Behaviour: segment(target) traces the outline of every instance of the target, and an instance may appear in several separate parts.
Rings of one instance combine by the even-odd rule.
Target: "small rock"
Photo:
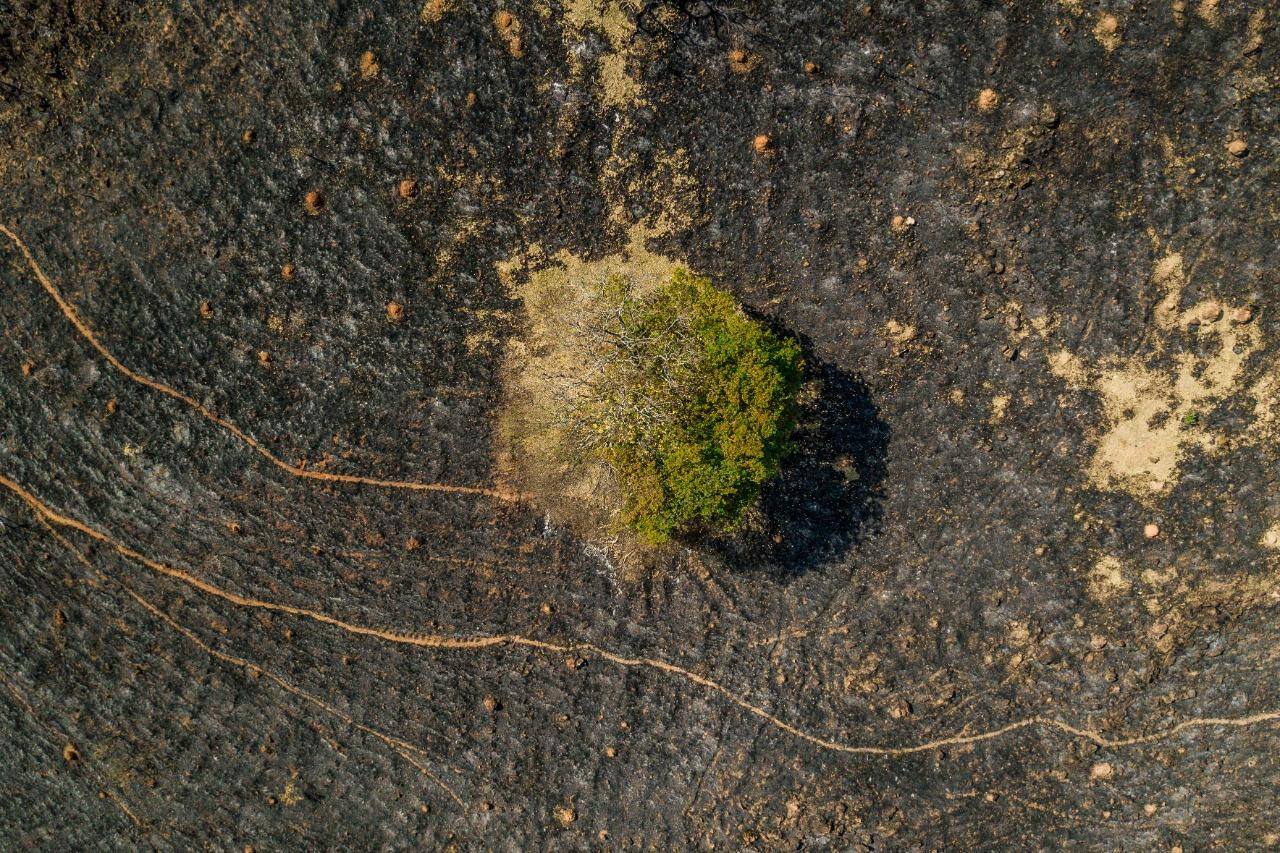
[[[817,74],[820,69],[817,63],[810,61],[806,61],[803,66],[805,73],[812,75]]]
[[[901,323],[896,320],[889,320],[885,325],[884,330],[886,335],[892,340],[897,343],[907,343],[913,340],[917,337],[918,331],[914,325]]]
[[[1253,312],[1251,308],[1247,307],[1241,307],[1233,311],[1231,317],[1231,321],[1235,324],[1241,325],[1249,323],[1253,318]]]
[[[260,350],[257,354],[258,361],[262,366],[266,367],[271,365],[271,357],[269,352],[265,350]]]
[[[285,263],[281,269],[281,276],[286,280],[292,280],[296,274],[296,266],[292,263]]]
[[[1222,317],[1223,311],[1222,306],[1218,303],[1213,301],[1209,301],[1202,304],[1196,311],[1196,318],[1203,322],[1213,323]]]
[[[227,531],[234,535],[240,534],[242,530],[242,526],[236,521],[231,521],[226,524]]]
[[[79,762],[81,757],[77,747],[69,743],[63,747],[62,753],[64,760],[69,764],[74,764]]]
[[[1119,19],[1113,14],[1103,14],[1098,20],[1093,29],[1093,34],[1100,44],[1108,51],[1112,51],[1119,47],[1121,40],[1120,30],[1121,26]]]
[[[523,38],[521,34],[521,25],[510,11],[501,10],[493,16],[493,25],[507,46],[508,52],[513,58],[519,59],[524,56]]]
[[[895,719],[900,719],[908,717],[912,715],[913,711],[911,704],[905,700],[898,700],[892,704],[888,710],[889,715]]]
[[[981,90],[976,99],[976,105],[980,112],[989,112],[995,109],[999,102],[999,94],[990,88],[985,88]]]
[[[402,199],[408,200],[414,198],[418,193],[418,185],[415,179],[407,178],[400,181],[398,185],[398,193]]]
[[[1249,149],[1246,140],[1237,138],[1230,141],[1226,146],[1227,150],[1231,155],[1239,158],[1243,157],[1247,154]]]
[[[762,155],[767,153],[771,150],[772,144],[771,138],[766,134],[758,134],[753,141],[753,147],[756,153]]]
[[[312,190],[307,192],[304,198],[303,205],[306,212],[310,215],[317,215],[325,208],[325,201],[323,195],[317,190]]]
[[[365,51],[360,58],[359,65],[361,77],[365,79],[371,79],[379,75],[380,69],[380,64],[372,51]]]
[[[1149,803],[1144,806],[1143,813],[1149,817],[1154,815],[1157,811],[1157,805]]]
[[[491,713],[497,710],[499,706],[499,704],[495,697],[491,695],[487,695],[483,697],[482,704],[486,711]]]
[[[576,811],[570,806],[562,806],[555,809],[555,817],[561,824],[567,826],[576,821]]]
[[[746,74],[753,70],[759,63],[759,58],[750,54],[746,51],[740,48],[733,48],[728,55],[728,63],[731,71],[737,74]]]
[[[242,137],[242,142],[245,144],[250,144],[254,141],[255,137],[255,133],[252,129],[248,129],[243,132]]]
[[[1090,777],[1095,780],[1106,780],[1114,777],[1114,767],[1108,762],[1098,762],[1093,765],[1090,771]]]
[[[404,544],[405,550],[412,552],[417,550],[420,546],[420,541],[415,537],[411,536],[406,539]]]
[[[398,322],[404,319],[405,313],[405,307],[400,303],[393,301],[386,304],[386,313],[387,319],[391,322]]]
[[[201,302],[199,308],[200,316],[205,319],[208,319],[212,317],[214,312],[213,308],[210,302],[206,300]],[[24,375],[26,375],[28,371],[24,371]]]
[[[1153,523],[1149,523],[1144,526],[1143,531],[1144,537],[1148,539],[1153,539],[1159,536],[1160,532],[1160,529],[1158,525]]]

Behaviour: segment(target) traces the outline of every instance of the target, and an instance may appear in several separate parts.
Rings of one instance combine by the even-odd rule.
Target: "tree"
[[[619,522],[650,544],[660,544],[679,531],[697,526],[726,530],[737,525],[790,448],[803,365],[798,344],[778,336],[747,316],[728,294],[715,288],[709,280],[678,269],[667,283],[648,295],[637,294],[627,279],[615,276],[601,285],[594,310],[573,322],[585,363],[571,379],[562,415],[567,444],[587,460],[606,464],[613,472],[620,492]]]

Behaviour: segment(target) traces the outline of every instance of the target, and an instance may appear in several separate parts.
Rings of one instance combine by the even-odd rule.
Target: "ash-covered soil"
[[[143,4],[17,0],[0,11],[0,357],[0,838],[9,849],[597,849],[1255,849],[1280,843],[1280,486],[1278,482],[1280,8],[1273,3],[740,2],[706,5],[653,4],[637,33],[634,0],[512,2]],[[802,339],[822,389],[808,412],[803,449],[746,540],[710,543],[636,579],[503,487],[493,445],[506,363],[522,328],[520,289],[533,276],[674,264],[711,276],[757,315]],[[482,493],[414,488],[424,483],[482,488]]]

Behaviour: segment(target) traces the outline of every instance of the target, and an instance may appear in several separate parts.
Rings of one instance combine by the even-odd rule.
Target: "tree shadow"
[[[836,560],[875,529],[882,515],[883,486],[890,429],[883,421],[865,383],[836,365],[822,364],[810,371],[810,381],[816,386],[802,405],[794,440],[796,451],[785,461],[778,477],[768,485],[741,528],[732,535],[704,537],[699,548],[725,561],[733,569],[761,572],[783,584],[813,569]]]

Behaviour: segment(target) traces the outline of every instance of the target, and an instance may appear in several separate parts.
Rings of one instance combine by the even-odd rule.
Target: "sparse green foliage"
[[[698,524],[724,529],[734,527],[767,480],[777,472],[795,422],[795,398],[801,381],[802,361],[798,344],[775,335],[743,313],[728,294],[716,289],[709,280],[679,269],[665,286],[645,297],[635,295],[624,278],[607,281],[600,304],[608,307],[581,332],[590,342],[590,359],[567,419],[577,450],[613,469],[621,492],[620,521],[650,544],[659,544],[687,525]]]

